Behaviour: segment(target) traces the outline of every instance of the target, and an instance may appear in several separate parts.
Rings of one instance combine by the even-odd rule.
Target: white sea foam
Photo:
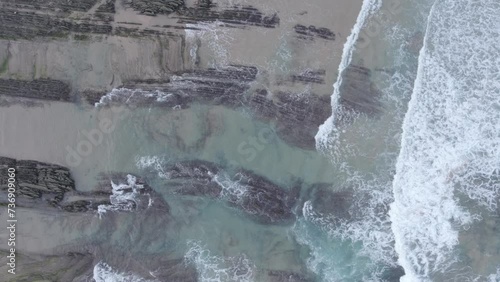
[[[401,148],[397,163],[393,187],[395,201],[391,206],[390,213],[399,261],[407,273],[401,281],[431,281],[433,273],[445,273],[457,259],[454,252],[458,241],[458,233],[462,227],[467,227],[476,217],[458,203],[457,195],[466,195],[477,203],[489,209],[495,209],[500,189],[499,175],[500,165],[500,98],[498,94],[500,87],[500,52],[499,41],[500,3],[495,0],[445,0],[436,2],[431,11],[424,43],[419,59],[419,69],[408,111],[404,121]]]
[[[127,184],[116,184],[111,180],[112,191],[112,195],[110,195],[110,205],[98,205],[98,213],[100,218],[108,211],[132,211],[137,208],[140,204],[139,196],[141,192],[140,190],[144,189],[144,184],[137,184],[137,179],[135,176],[128,174],[127,177]],[[152,203],[152,198],[148,195],[146,196],[149,198],[148,203],[148,208]]]
[[[113,102],[120,102],[124,104],[128,104],[131,99],[141,97],[139,96],[146,97],[155,98],[156,102],[166,102],[174,95],[170,93],[165,93],[159,90],[147,91],[140,89],[117,88],[113,88],[109,93],[101,97],[99,102],[95,102],[95,107],[99,107],[111,104]]]
[[[195,265],[201,282],[230,282],[234,281],[243,282],[249,282],[254,281],[254,264],[243,254],[236,257],[222,257],[214,255],[207,249],[198,242],[194,241],[189,241],[188,244],[189,249],[185,256],[186,261]]]
[[[142,157],[137,157],[136,160],[136,167],[140,169],[152,168],[156,171],[159,178],[163,178],[164,179],[168,178],[168,174],[164,171],[163,166],[164,162],[165,162],[164,158],[163,158],[156,156],[144,156]]]
[[[488,276],[489,282],[496,282],[500,281],[500,267],[498,267],[496,273],[494,274],[492,274]]]
[[[327,144],[336,138],[330,138],[331,135],[335,135],[336,129],[334,125],[335,119],[340,109],[338,104],[340,97],[340,87],[342,83],[342,75],[344,70],[350,65],[355,47],[357,41],[362,28],[366,21],[374,11],[380,8],[381,2],[380,0],[363,0],[363,2],[360,13],[358,15],[356,22],[351,31],[351,33],[348,37],[344,45],[340,64],[338,70],[338,76],[336,81],[333,86],[334,87],[334,91],[331,97],[332,114],[320,127],[315,137],[317,150],[323,150],[330,146]]]
[[[239,181],[231,179],[228,174],[224,172],[220,172],[213,176],[213,180],[222,188],[221,192],[220,197],[234,203],[241,203],[245,194],[247,193],[248,189],[245,185],[241,184]]]
[[[158,280],[151,280],[142,278],[137,275],[130,273],[121,273],[112,269],[109,265],[101,261],[94,266],[93,273],[93,279],[97,282],[155,282]]]

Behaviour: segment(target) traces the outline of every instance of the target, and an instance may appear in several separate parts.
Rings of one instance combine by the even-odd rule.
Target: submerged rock
[[[190,107],[193,103],[200,103],[212,105],[220,105],[235,109],[243,108],[251,110],[257,118],[269,122],[275,122],[278,134],[283,140],[291,145],[306,149],[315,149],[315,142],[314,137],[319,127],[331,114],[330,97],[317,95],[312,93],[298,95],[294,93],[278,92],[271,98],[267,90],[261,89],[253,90],[250,85],[257,79],[258,69],[252,66],[233,65],[225,68],[186,71],[173,76],[168,80],[129,81],[124,83],[123,88],[117,89],[102,97],[96,105],[103,106],[109,105],[148,106],[182,109]],[[322,71],[304,73],[294,78],[299,81],[320,80]]]
[[[291,191],[286,190],[273,183],[269,180],[250,171],[245,170],[241,170],[231,177],[223,170],[215,164],[203,161],[189,161],[187,162],[181,162],[174,165],[163,168],[163,175],[174,192],[185,195],[200,196],[206,196],[222,200],[252,216],[256,220],[263,223],[276,223],[287,222],[295,218],[293,209],[298,198],[299,186]]]
[[[105,34],[110,34],[112,30],[112,26],[108,24],[100,23],[77,22],[65,17],[59,17],[47,14],[39,14],[32,12],[28,12],[20,10],[8,9],[0,9],[0,38],[7,39],[31,39],[37,37],[47,37],[58,38],[65,37],[71,32],[82,33]]]
[[[361,113],[370,116],[374,116],[380,113],[382,109],[382,105],[379,99],[380,93],[375,87],[371,80],[371,71],[365,67],[353,65],[351,65],[343,71],[343,81],[340,87],[340,104],[345,110],[356,113]]]
[[[307,27],[303,25],[297,24],[294,28],[295,32],[298,34],[300,38],[308,39],[312,39],[315,37],[317,37],[329,40],[335,40],[335,35],[333,32],[326,28],[322,27],[318,28],[313,25],[311,25]]]
[[[351,218],[350,209],[353,203],[354,199],[354,194],[352,190],[337,191],[333,191],[331,185],[327,184],[315,184],[311,186],[308,198],[312,203],[315,210],[321,214],[331,216],[336,219],[345,219],[349,220]]]
[[[222,188],[216,181],[214,177],[219,173],[219,167],[212,163],[198,160],[196,161],[189,161],[178,163],[166,169],[165,176],[169,181],[169,186],[173,188],[175,192],[184,195],[217,197],[221,194]]]
[[[404,269],[400,266],[396,266],[398,267],[393,267],[389,268],[385,271],[382,273],[381,278],[382,281],[392,282],[396,282],[400,281],[400,278],[405,275]]]
[[[250,171],[245,170],[241,170],[230,180],[222,178],[217,180],[222,187],[222,198],[241,209],[247,213],[254,216],[259,221],[265,223],[269,223],[286,222],[295,218],[293,209],[298,198],[298,189],[288,191],[276,185],[269,180]]]
[[[309,84],[314,83],[321,84],[325,83],[325,77],[326,71],[324,70],[307,70],[299,74],[294,74],[290,76],[290,80],[293,82],[297,82],[305,84]]]

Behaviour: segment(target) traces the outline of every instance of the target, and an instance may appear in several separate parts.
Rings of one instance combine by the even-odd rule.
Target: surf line
[[[316,148],[320,151],[321,149],[326,147],[328,136],[331,133],[335,131],[334,125],[335,117],[335,113],[338,111],[339,107],[338,103],[340,98],[340,88],[343,78],[343,71],[350,65],[355,47],[363,26],[367,19],[376,11],[381,7],[381,0],[363,0],[362,6],[355,23],[344,45],[340,64],[339,65],[337,79],[333,86],[334,88],[333,93],[331,97],[332,115],[319,127],[318,132],[315,137],[316,143]]]

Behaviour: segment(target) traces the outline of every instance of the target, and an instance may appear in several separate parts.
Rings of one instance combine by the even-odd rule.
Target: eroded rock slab
[[[32,98],[41,100],[64,101],[70,101],[71,99],[70,94],[71,90],[68,84],[59,80],[45,79],[30,80],[0,79],[0,96],[2,95],[16,97]]]
[[[297,82],[305,84],[310,84],[312,83],[321,84],[325,83],[325,77],[326,71],[324,70],[307,70],[303,72],[298,74],[294,74],[290,75],[290,81],[295,82]]]
[[[315,27],[314,25],[306,26],[299,24],[298,24],[294,26],[295,33],[296,32],[300,38],[312,40],[316,37],[329,40],[335,40],[335,35],[332,31],[327,28],[321,27]]]
[[[258,71],[255,67],[249,66],[234,65],[227,68],[186,71],[173,76],[167,81],[128,81],[123,86],[102,97],[97,105],[101,106],[112,105],[127,105],[135,107],[154,106],[174,109],[182,109],[190,107],[194,103],[200,103],[212,105],[220,105],[235,109],[243,108],[251,110],[258,119],[275,123],[278,134],[283,140],[291,145],[306,149],[315,149],[314,137],[319,127],[331,114],[330,97],[317,95],[313,93],[300,94],[281,92],[275,93],[273,97],[264,89],[252,89],[252,83],[257,79]],[[294,78],[298,80],[318,80],[321,70],[316,73],[310,73]]]
[[[17,205],[30,207],[35,206],[41,203],[42,205],[55,207],[62,199],[65,193],[71,191],[75,191],[74,181],[71,176],[70,171],[66,168],[61,166],[34,161],[20,161],[10,158],[0,157],[0,189],[2,192],[0,196],[0,201],[7,204],[8,176],[8,168],[15,169],[16,199]]]
[[[0,156],[0,204],[8,204],[8,168],[15,168],[16,198],[16,205],[29,208],[42,209],[59,209],[63,211],[76,213],[91,212],[97,212],[103,214],[109,211],[117,212],[136,211],[151,209],[159,210],[163,213],[169,213],[169,206],[143,179],[130,174],[120,173],[101,175],[98,190],[91,192],[83,192],[75,190],[75,183],[68,168],[57,165],[34,161],[17,160]]]
[[[164,167],[162,177],[166,179],[167,185],[176,193],[185,195],[202,196],[219,199],[224,201],[250,215],[259,222],[266,223],[277,223],[288,222],[295,218],[293,209],[298,198],[298,192],[301,187],[289,191],[280,187],[269,180],[250,171],[244,170],[240,170],[231,176],[217,165],[209,162],[195,161],[180,162],[169,166]]]
[[[321,214],[330,216],[336,219],[347,220],[351,219],[350,209],[354,200],[354,195],[352,190],[338,191],[333,191],[330,184],[324,184],[318,183],[320,184],[315,184],[310,188],[308,198],[312,203],[315,210]]]
[[[32,39],[36,37],[48,37],[57,38],[66,37],[70,32],[100,34],[110,34],[112,30],[112,26],[107,24],[101,24],[82,22],[76,22],[69,19],[61,18],[53,15],[45,14],[38,14],[34,12],[29,12],[6,9],[0,9],[0,38],[9,39]]]
[[[229,26],[241,27],[248,26],[256,26],[268,28],[273,28],[279,25],[280,20],[277,14],[265,15],[257,9],[251,6],[235,6],[228,8],[218,9],[210,8],[214,6],[207,5],[205,1],[205,5],[192,8],[187,8],[179,11],[180,17],[178,22],[185,23],[212,22],[217,21],[223,22]]]

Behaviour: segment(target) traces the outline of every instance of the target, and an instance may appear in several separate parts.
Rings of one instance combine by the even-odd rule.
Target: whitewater
[[[391,206],[390,213],[396,248],[399,257],[398,262],[404,267],[406,275],[400,281],[435,281],[436,277],[461,267],[457,252],[459,241],[459,233],[481,218],[479,214],[472,212],[469,207],[482,206],[485,213],[496,210],[500,187],[499,177],[500,163],[500,59],[500,48],[498,44],[500,37],[500,2],[492,0],[477,1],[437,0],[429,16],[423,47],[420,53],[418,72],[409,108],[404,121],[401,148],[393,184],[394,202]],[[460,197],[468,197],[467,201],[460,202]]]

